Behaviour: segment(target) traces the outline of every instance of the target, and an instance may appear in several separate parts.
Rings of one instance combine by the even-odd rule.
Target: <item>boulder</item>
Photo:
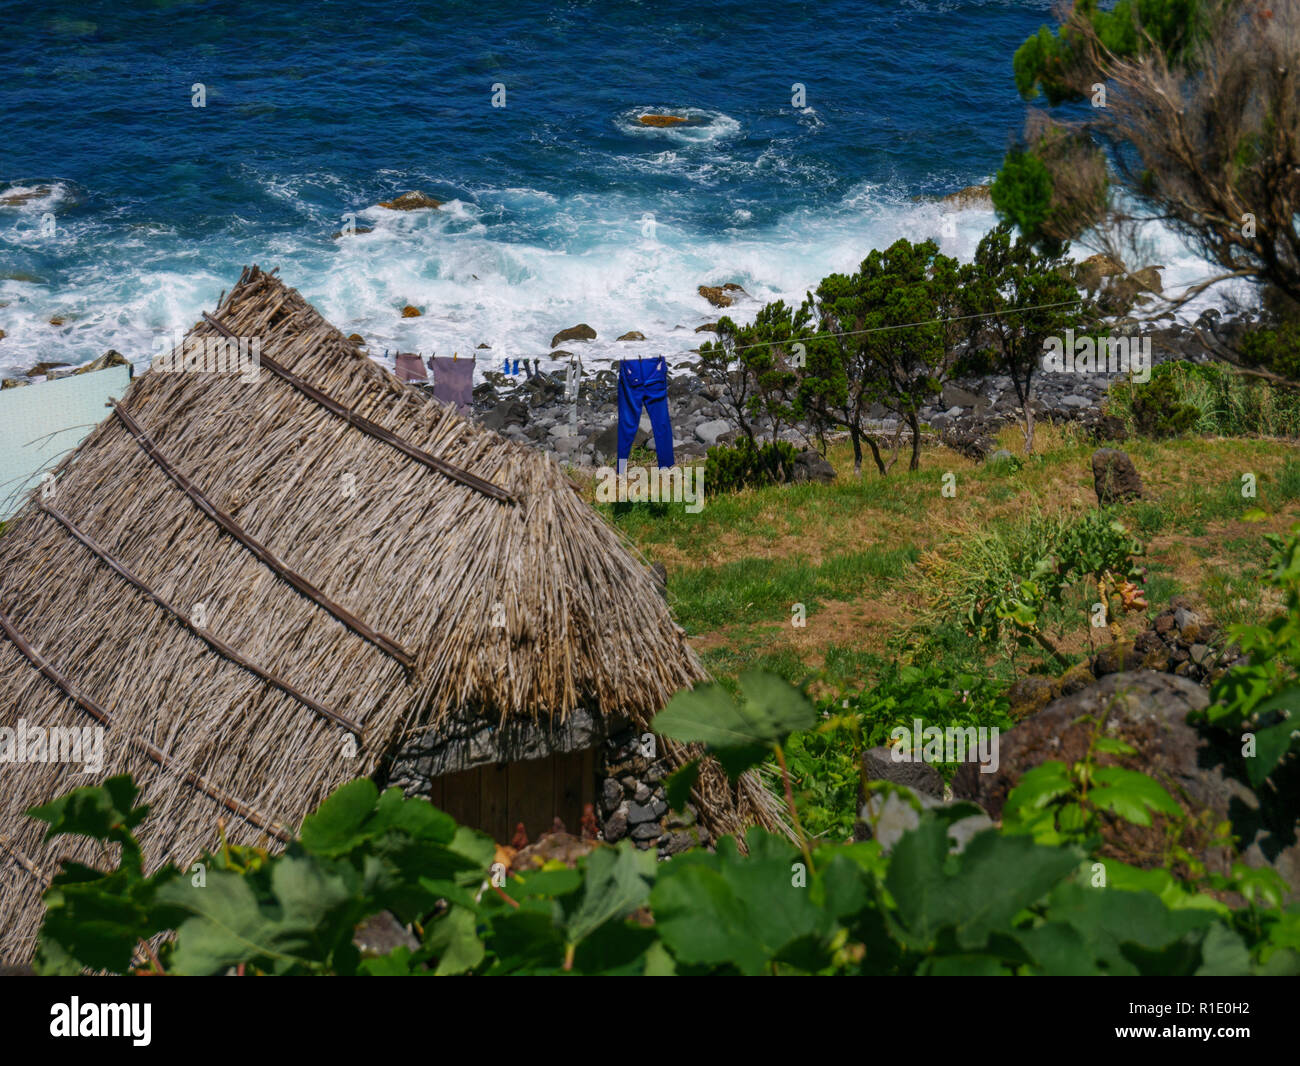
[[[27,371],[27,377],[50,376],[52,371],[71,365],[63,362],[43,361],[35,365]]]
[[[482,419],[482,423],[486,428],[499,432],[511,425],[526,426],[531,418],[527,404],[520,401],[514,400],[496,407],[486,413]]]
[[[331,239],[338,240],[346,236],[366,234],[373,232],[373,227],[354,227],[350,230],[338,231],[332,234]]]
[[[698,333],[707,332],[718,333],[718,323],[713,322],[701,325],[695,328],[694,332]]]
[[[355,333],[348,335],[348,340],[357,347],[365,347],[365,340],[360,334]]]
[[[638,118],[639,123],[646,126],[661,128],[687,123],[689,118],[681,116],[666,114],[643,114]]]
[[[1105,448],[1094,452],[1091,462],[1094,479],[1094,485],[1099,504],[1103,506],[1141,498],[1143,493],[1141,480],[1128,454],[1120,450]]]
[[[1076,281],[1082,288],[1094,292],[1101,288],[1103,279],[1114,276],[1124,276],[1127,272],[1123,263],[1103,254],[1094,254],[1076,265],[1074,271]]]
[[[1161,266],[1148,266],[1132,273],[1116,278],[1111,285],[1110,295],[1115,303],[1126,308],[1132,304],[1137,297],[1145,293],[1161,293],[1163,289],[1160,271],[1165,268]]]
[[[940,440],[944,445],[975,462],[981,462],[996,449],[996,442],[991,438],[975,430],[956,425],[944,430],[940,435]]]
[[[722,418],[701,423],[695,429],[695,435],[704,445],[713,446],[717,441],[718,437],[731,429],[731,424]]]
[[[597,332],[584,322],[575,326],[562,330],[553,336],[550,343],[552,349],[558,348],[561,343],[571,341],[590,341],[596,339]]]
[[[1235,856],[1212,832],[1215,825],[1227,820],[1241,844],[1241,857],[1252,867],[1272,866],[1291,887],[1289,901],[1300,900],[1300,844],[1296,836],[1300,767],[1285,764],[1274,774],[1274,787],[1256,792],[1247,787],[1239,746],[1187,722],[1188,713],[1205,709],[1209,702],[1208,690],[1185,678],[1147,670],[1107,675],[1075,694],[1058,699],[999,738],[999,767],[993,774],[982,774],[976,764],[963,764],[953,781],[954,797],[972,800],[998,818],[1009,794],[1024,773],[1050,759],[1072,764],[1083,758],[1091,741],[1091,717],[1104,719],[1104,733],[1119,738],[1137,750],[1131,755],[1098,754],[1097,763],[1136,769],[1160,781],[1191,819],[1176,842],[1204,862],[1210,872],[1227,873]],[[1147,870],[1165,865],[1169,844],[1166,820],[1158,814],[1147,828],[1109,817],[1104,824],[1102,853]]]
[[[892,755],[893,749],[887,746],[879,746],[864,751],[862,758],[862,782],[886,781],[905,786],[920,794],[941,800],[944,793],[944,778],[934,766],[920,761],[894,761]]]
[[[616,338],[619,342],[634,342],[646,340],[644,334],[638,331],[630,331]]]
[[[420,317],[422,313],[418,308],[408,304],[402,308],[401,314],[403,318],[407,318]]]
[[[802,451],[795,457],[791,480],[796,483],[811,482],[830,484],[835,480],[836,473],[832,465],[815,449],[809,448]]]
[[[403,194],[390,201],[380,201],[379,206],[392,210],[407,211],[421,209],[437,209],[444,203],[419,191],[412,191]]]
[[[974,408],[981,410],[989,408],[989,401],[983,396],[949,383],[944,385],[941,394],[941,400],[945,408],[957,407],[962,408]]]
[[[115,350],[110,349],[102,355],[72,372],[75,375],[85,374],[116,366],[125,366],[131,369],[132,365],[127,358]],[[133,376],[133,369],[130,375]]]
[[[991,185],[971,185],[942,197],[942,202],[958,208],[979,207],[991,207]]]
[[[743,287],[735,283],[727,283],[720,286],[709,286],[701,285],[697,288],[697,292],[714,306],[720,308],[732,306],[737,296],[734,294],[747,295]]]

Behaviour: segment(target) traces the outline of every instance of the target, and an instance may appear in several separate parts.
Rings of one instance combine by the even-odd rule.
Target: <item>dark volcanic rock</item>
[[[597,333],[594,329],[585,323],[581,323],[575,326],[560,331],[551,338],[550,348],[557,349],[562,343],[572,341],[590,341],[596,339]]]
[[[1099,504],[1104,505],[1142,498],[1142,483],[1130,457],[1123,451],[1107,448],[1096,451],[1091,458],[1095,489]]]
[[[1137,750],[1133,756],[1099,755],[1101,765],[1119,765],[1148,774],[1164,785],[1190,818],[1178,843],[1200,859],[1211,872],[1227,873],[1234,856],[1213,834],[1215,824],[1227,820],[1242,845],[1242,857],[1251,867],[1272,866],[1291,886],[1290,900],[1300,900],[1300,845],[1295,834],[1300,774],[1292,764],[1278,770],[1277,789],[1262,789],[1258,795],[1243,783],[1246,779],[1239,750],[1186,722],[1189,712],[1203,710],[1210,700],[1206,689],[1185,678],[1144,670],[1108,675],[1076,694],[1059,699],[1000,737],[999,768],[994,774],[982,774],[977,764],[963,764],[953,781],[954,797],[976,801],[994,817],[999,817],[1009,793],[1025,772],[1053,758],[1070,764],[1082,759],[1088,749],[1092,724],[1080,717],[1104,718],[1104,733],[1122,739]],[[1165,820],[1157,815],[1151,827],[1139,827],[1117,818],[1106,818],[1101,854],[1147,869],[1166,864]]]
[[[836,475],[833,466],[821,455],[814,449],[805,449],[796,456],[791,480],[796,483],[813,481],[825,484],[829,484],[834,481]]]
[[[919,761],[894,761],[890,747],[882,746],[864,751],[862,758],[863,781],[883,780],[907,786],[920,794],[942,799],[944,784],[942,776],[933,766]]]

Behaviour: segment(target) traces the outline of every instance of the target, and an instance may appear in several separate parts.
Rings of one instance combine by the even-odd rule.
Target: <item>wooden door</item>
[[[500,843],[508,843],[514,835],[516,825],[522,821],[530,843],[551,829],[554,818],[559,816],[568,832],[579,836],[583,805],[594,802],[594,751],[589,750],[553,755],[546,758],[506,764],[491,764],[437,778],[428,794],[431,801],[464,825],[486,832]]]

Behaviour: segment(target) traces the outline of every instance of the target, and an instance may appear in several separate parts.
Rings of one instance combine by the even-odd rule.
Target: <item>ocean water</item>
[[[546,357],[553,332],[586,321],[599,335],[582,353],[588,365],[623,355],[685,354],[700,341],[694,327],[718,317],[695,287],[737,281],[755,299],[729,311],[740,320],[774,297],[797,300],[828,271],[852,269],[873,246],[932,236],[951,254],[967,257],[994,218],[988,210],[949,211],[932,198],[991,178],[1026,112],[1010,78],[1013,49],[1049,17],[1050,0],[822,0],[818,3],[537,2],[219,2],[92,0],[60,7],[0,1],[1,196],[48,185],[50,194],[0,210],[0,374],[44,360],[80,363],[114,347],[144,367],[160,338],[191,325],[248,262],[275,267],[340,329],[366,337],[371,351],[468,352],[488,343],[492,359]],[[1202,277],[1206,270],[1165,234],[1156,234],[1167,281]],[[375,204],[415,188],[447,202],[439,211],[392,212]],[[654,130],[635,121],[648,110],[689,115],[688,126]],[[331,240],[350,221],[374,232]],[[613,343],[628,330],[644,332],[646,343]],[[207,106],[193,107],[194,85],[203,84]],[[406,303],[423,309],[421,318],[401,318]]]

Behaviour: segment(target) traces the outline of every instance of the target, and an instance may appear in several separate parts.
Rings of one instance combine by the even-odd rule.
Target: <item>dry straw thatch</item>
[[[280,279],[253,266],[190,338],[229,336],[260,339],[262,366],[255,382],[231,374],[150,372],[137,377],[118,408],[56,470],[52,497],[31,499],[0,538],[0,726],[77,727],[107,723],[103,777],[130,771],[153,809],[140,834],[150,862],[185,864],[214,841],[219,817],[233,843],[283,839],[339,783],[369,773],[410,733],[470,707],[511,721],[561,722],[577,708],[644,724],[677,690],[708,678],[643,565],[574,491],[557,464],[461,417],[371,362]],[[0,763],[0,959],[28,959],[40,919],[40,893],[64,856],[95,862],[103,857],[67,841],[41,842],[42,828],[23,811],[92,780],[67,763]],[[695,792],[703,820],[716,835],[774,821],[769,796],[749,777],[736,790],[711,766]]]

